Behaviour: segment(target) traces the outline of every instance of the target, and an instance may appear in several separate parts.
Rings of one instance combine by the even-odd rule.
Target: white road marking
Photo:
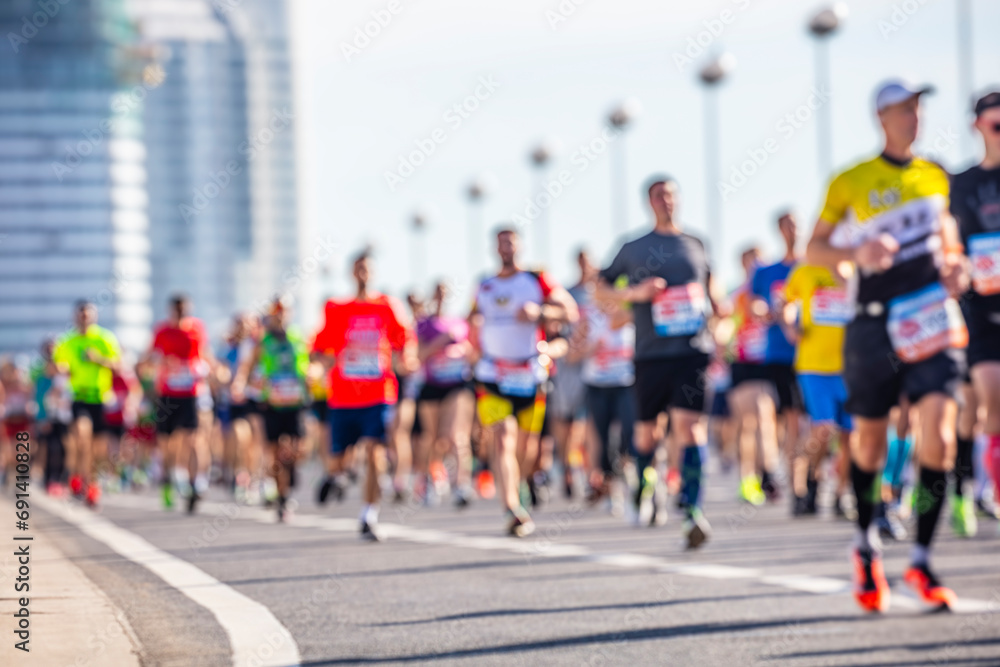
[[[829,577],[802,574],[766,575],[759,569],[708,563],[675,564],[665,558],[631,553],[601,553],[580,545],[556,543],[541,536],[522,540],[505,537],[474,536],[386,523],[379,523],[387,538],[425,544],[444,545],[483,551],[504,551],[518,554],[529,560],[536,558],[575,558],[598,564],[629,569],[651,568],[661,572],[714,580],[747,579],[772,586],[819,595],[850,594],[852,587],[848,581]],[[269,524],[275,524],[275,512],[261,508],[203,501],[198,510],[205,515],[233,517]],[[294,516],[290,526],[295,527],[308,527],[336,533],[357,533],[358,520],[306,514]],[[158,499],[146,496],[109,496],[105,503],[112,506],[163,512]],[[961,614],[1000,613],[1000,603],[962,597],[952,612]],[[927,607],[910,594],[907,588],[895,587],[892,608],[924,611]]]
[[[145,567],[192,600],[212,613],[227,634],[233,651],[233,663],[235,667],[271,667],[297,665],[301,662],[299,650],[290,632],[278,620],[267,607],[229,587],[190,563],[166,553],[145,540],[90,511],[64,502],[52,500],[43,494],[36,494],[33,501],[43,509],[72,524],[89,537],[105,544],[127,559]]]

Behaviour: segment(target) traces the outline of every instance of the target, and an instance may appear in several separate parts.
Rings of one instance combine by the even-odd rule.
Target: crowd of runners
[[[955,535],[974,536],[979,518],[999,519],[1000,495],[1000,91],[975,102],[975,125],[985,145],[983,162],[957,175],[913,154],[925,88],[894,81],[876,90],[875,109],[885,137],[882,152],[833,177],[802,253],[799,222],[791,210],[774,221],[785,248],[781,258],[765,259],[755,246],[740,254],[746,280],[727,295],[715,281],[704,243],[680,227],[678,182],[663,175],[646,184],[653,229],[623,245],[602,269],[581,249],[578,281],[566,290],[543,270],[528,270],[518,261],[519,233],[512,227],[495,232],[499,271],[477,284],[471,308],[459,311],[442,283],[425,299],[411,293],[407,305],[372,289],[374,258],[364,251],[352,258],[353,294],[326,302],[321,328],[307,336],[293,325],[290,301],[277,295],[264,313],[240,314],[216,350],[184,295],[171,298],[168,319],[156,327],[149,349],[123,353],[113,332],[99,326],[94,303],[78,302],[71,330],[42,344],[38,358],[28,365],[7,359],[0,368],[0,460],[6,484],[13,467],[15,434],[28,430],[40,443],[32,462],[48,493],[99,506],[102,493],[159,487],[164,508],[193,512],[212,484],[224,485],[237,502],[270,506],[285,521],[302,462],[318,458],[325,472],[310,493],[322,505],[358,492],[364,501],[358,528],[365,539],[381,540],[378,515],[381,502],[451,503],[459,510],[474,502],[500,502],[505,532],[520,538],[535,530],[531,514],[554,494],[565,494],[640,526],[661,526],[677,510],[684,546],[698,549],[712,534],[703,509],[702,486],[710,455],[722,471],[737,471],[733,493],[752,506],[785,501],[794,518],[828,512],[858,526],[852,552],[857,602],[867,611],[885,611],[890,593],[881,562],[881,540],[915,538],[905,580],[929,605],[952,606],[956,596],[934,576],[928,553],[945,503]]]

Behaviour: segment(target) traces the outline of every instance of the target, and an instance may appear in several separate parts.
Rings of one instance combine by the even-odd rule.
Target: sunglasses
[[[988,126],[992,132],[992,133],[996,133],[1000,134],[1000,122],[996,122],[989,126]]]

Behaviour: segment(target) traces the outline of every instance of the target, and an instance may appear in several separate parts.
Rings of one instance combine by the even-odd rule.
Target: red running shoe
[[[942,585],[925,563],[920,565],[911,565],[904,574],[904,580],[918,595],[924,602],[939,608],[952,609],[958,598],[952,590]]]
[[[875,613],[881,613],[887,611],[890,604],[891,594],[889,586],[885,577],[880,554],[871,550],[854,549],[852,553],[855,575],[855,599],[864,611]]]

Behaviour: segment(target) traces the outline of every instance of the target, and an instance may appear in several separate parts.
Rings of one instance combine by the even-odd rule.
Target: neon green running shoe
[[[174,505],[173,494],[173,487],[170,483],[162,485],[162,495],[163,505],[164,509],[172,509]]]
[[[957,537],[969,538],[974,537],[978,531],[978,524],[974,500],[967,494],[961,497],[951,493],[951,526]]]
[[[755,475],[749,475],[741,481],[739,489],[739,498],[743,501],[755,506],[762,506],[766,501],[766,496],[762,490],[759,478]]]

